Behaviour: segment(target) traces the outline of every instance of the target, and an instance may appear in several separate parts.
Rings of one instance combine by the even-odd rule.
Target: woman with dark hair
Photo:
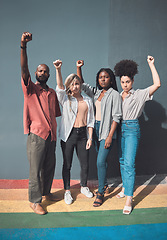
[[[95,207],[99,207],[103,202],[103,198],[104,194],[108,189],[106,174],[107,172],[107,158],[112,147],[113,143],[116,138],[116,132],[117,124],[119,123],[122,116],[121,105],[121,97],[117,91],[117,87],[115,77],[113,72],[108,68],[103,68],[97,73],[96,80],[96,87],[94,88],[84,82],[83,80],[81,68],[84,64],[83,60],[77,60],[77,74],[83,82],[82,89],[88,96],[92,98],[94,103],[95,109],[95,131],[98,141],[97,151],[98,151],[97,161],[98,179],[99,187],[98,185],[98,190],[96,194],[96,198],[93,205]]]
[[[123,214],[130,214],[132,210],[132,201],[134,189],[135,181],[135,159],[140,137],[140,128],[138,119],[142,113],[144,106],[146,101],[151,100],[154,93],[160,86],[160,79],[158,74],[154,65],[154,59],[152,56],[148,56],[147,59],[152,75],[153,79],[153,85],[145,89],[137,89],[136,91],[133,89],[134,77],[138,72],[137,63],[131,60],[123,60],[116,64],[114,68],[115,72],[115,75],[120,77],[121,86],[123,90],[121,96],[123,101],[122,105],[123,117],[121,128],[120,151],[119,150],[120,158],[119,156],[121,175],[123,184],[122,191],[117,194],[117,198],[122,198],[127,196],[125,206],[123,210]]]

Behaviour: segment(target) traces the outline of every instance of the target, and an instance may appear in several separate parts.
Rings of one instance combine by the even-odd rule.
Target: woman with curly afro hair
[[[99,183],[98,190],[96,193],[96,198],[93,204],[94,207],[98,207],[102,205],[103,199],[104,194],[109,192],[106,173],[107,173],[107,158],[109,154],[114,142],[116,138],[116,128],[122,117],[121,100],[120,94],[118,93],[117,88],[115,76],[113,72],[110,68],[101,68],[98,72],[96,76],[96,88],[92,87],[88,84],[83,82],[82,86],[82,90],[90,97],[91,97],[94,103],[95,109],[95,129],[94,140],[97,152],[97,163],[98,185]],[[77,60],[77,75],[83,80],[81,69],[83,65],[83,60]]]
[[[123,115],[121,127],[121,135],[119,156],[121,175],[123,184],[122,191],[115,197],[120,198],[127,196],[125,206],[123,210],[123,214],[130,214],[132,210],[132,201],[134,189],[135,181],[135,159],[140,137],[140,130],[139,123],[138,119],[142,113],[144,106],[146,101],[151,100],[154,93],[160,86],[160,79],[155,67],[154,63],[154,59],[152,56],[148,56],[147,61],[151,71],[153,80],[153,84],[149,87],[145,89],[137,89],[136,91],[133,89],[134,77],[138,72],[137,63],[131,60],[123,60],[116,64],[114,68],[115,72],[115,75],[120,77],[120,81],[123,91],[121,92],[122,102],[122,107]]]

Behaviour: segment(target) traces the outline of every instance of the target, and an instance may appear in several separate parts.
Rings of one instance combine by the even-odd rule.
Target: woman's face
[[[105,90],[108,90],[111,86],[111,80],[109,74],[105,71],[101,71],[103,72],[100,72],[98,80],[99,81],[99,85]]]
[[[134,80],[132,80],[127,76],[122,76],[120,80],[121,84],[121,86],[124,92],[128,93],[132,88],[132,87]]]
[[[71,93],[74,94],[80,93],[81,89],[81,85],[79,81],[80,80],[75,79],[77,80],[74,80],[70,86]]]

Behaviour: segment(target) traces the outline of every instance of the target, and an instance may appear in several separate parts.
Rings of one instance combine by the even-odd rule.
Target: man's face
[[[43,64],[42,64],[38,66],[36,71],[35,73],[37,81],[41,83],[45,83],[47,82],[50,75],[49,73],[49,69],[47,65]]]

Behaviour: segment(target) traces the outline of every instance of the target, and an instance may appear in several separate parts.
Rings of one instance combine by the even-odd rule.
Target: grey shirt
[[[145,89],[137,89],[136,91],[133,89],[130,90],[128,95],[127,95],[123,101],[122,105],[123,119],[124,120],[131,120],[138,119],[141,115],[146,101],[152,100],[153,97],[151,96],[149,96],[149,87]],[[120,95],[122,96],[123,92],[122,91]]]
[[[121,108],[122,102],[120,94],[112,88],[110,88],[105,92],[104,96],[101,101],[101,119],[99,133],[99,141],[103,139],[105,140],[107,137],[110,131],[113,120],[114,121],[118,123],[120,122],[122,115],[122,110]],[[97,89],[96,93],[95,91],[94,93],[94,88],[89,85],[90,84],[84,83],[82,85],[82,90],[90,97],[91,97],[94,103],[95,105],[95,103],[99,97],[102,91]],[[116,137],[116,130],[112,138],[115,139]]]

